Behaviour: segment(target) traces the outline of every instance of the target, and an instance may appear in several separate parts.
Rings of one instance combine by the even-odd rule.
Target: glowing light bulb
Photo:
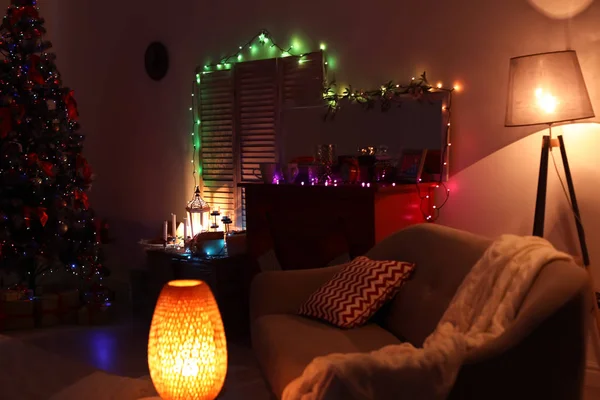
[[[442,83],[440,82],[438,82],[436,86],[441,89],[442,87]]]
[[[552,94],[548,92],[544,92],[543,88],[536,88],[535,94],[537,101],[538,105],[545,113],[549,114],[554,112],[559,103],[556,97],[552,95]]]
[[[457,85],[456,83],[453,87],[453,91],[454,90],[458,92],[462,90],[461,86],[459,86],[461,85],[457,83]]]
[[[239,61],[243,60],[242,59],[242,54],[238,54],[237,59]]]
[[[326,50],[326,45],[323,43],[321,43],[320,46],[320,50],[324,50],[322,51]]]

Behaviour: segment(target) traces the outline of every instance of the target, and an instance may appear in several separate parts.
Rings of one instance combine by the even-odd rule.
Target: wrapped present
[[[29,299],[32,295],[31,291],[27,287],[23,285],[14,285],[6,289],[0,289],[0,301],[11,301],[24,300]]]
[[[110,302],[106,302],[104,303],[90,303],[83,306],[79,308],[78,315],[78,323],[81,325],[103,325],[108,324],[112,322],[114,318],[114,305]]]
[[[27,329],[35,328],[35,302],[31,299],[25,299],[27,300],[0,301],[0,331],[8,330]]]
[[[36,297],[36,314],[38,326],[45,327],[53,326],[62,323],[77,323],[77,314],[81,304],[80,300],[79,291],[75,289],[70,290],[62,290],[55,293],[50,293],[45,290],[43,295]]]

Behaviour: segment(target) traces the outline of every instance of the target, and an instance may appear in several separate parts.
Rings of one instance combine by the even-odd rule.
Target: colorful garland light
[[[455,85],[451,88],[444,87],[442,83],[430,84],[425,71],[417,78],[413,77],[408,84],[396,84],[391,80],[375,89],[365,90],[357,90],[349,86],[340,93],[336,92],[337,86],[335,81],[325,84],[323,91],[323,97],[327,110],[323,119],[333,118],[342,106],[343,102],[362,104],[366,109],[373,109],[378,103],[382,112],[389,110],[393,105],[400,106],[408,99],[427,101],[430,95],[436,93],[448,93],[447,103],[442,105],[442,111],[447,113],[447,125],[445,133],[445,144],[441,156],[440,180],[433,184],[432,188],[437,189],[441,186],[444,191],[444,196],[439,205],[430,206],[430,189],[427,194],[423,194],[421,186],[417,183],[417,192],[421,201],[420,208],[422,215],[427,222],[435,222],[439,217],[440,210],[447,202],[451,193],[442,180],[448,169],[448,150],[451,145],[450,138],[452,93],[460,90],[460,85]],[[247,61],[245,54],[250,51],[250,60],[261,59],[254,56],[255,50],[260,46],[279,51],[279,57],[296,56],[300,64],[304,62],[305,53],[295,53],[293,45],[286,47],[280,45],[276,42],[268,31],[263,29],[244,44],[239,46],[236,51],[214,63],[208,63],[196,69],[196,78],[193,85],[200,85],[202,74],[231,69],[235,63]],[[196,172],[201,176],[202,172],[200,161],[200,131],[201,121],[197,112],[197,104],[195,100],[195,86],[192,91],[192,105],[189,109],[192,113],[193,129],[191,133],[193,140],[193,156],[191,161],[193,165],[194,186],[197,185]],[[319,46],[321,51],[326,51],[326,45],[322,42]],[[329,62],[324,56],[326,72]],[[195,161],[196,153],[198,157],[198,168]],[[275,58],[275,54],[271,54],[266,58]],[[423,204],[427,204],[427,209],[423,210]]]

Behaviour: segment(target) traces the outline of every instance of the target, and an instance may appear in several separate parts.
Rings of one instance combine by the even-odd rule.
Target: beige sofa
[[[313,358],[331,353],[366,352],[405,341],[419,347],[434,329],[462,280],[490,243],[488,239],[472,234],[433,224],[410,226],[385,239],[365,255],[373,259],[389,259],[416,262],[417,270],[412,280],[405,284],[393,301],[380,310],[374,321],[357,329],[343,330],[295,314],[300,304],[335,273],[340,267],[292,271],[272,271],[259,274],[251,285],[251,324],[252,346],[264,374],[276,397],[280,397],[286,385],[300,374]],[[546,266],[536,280],[512,326],[500,337],[470,357],[462,368],[449,399],[557,399],[572,400],[581,398],[585,365],[585,338],[592,302],[587,272],[571,262],[554,262]]]

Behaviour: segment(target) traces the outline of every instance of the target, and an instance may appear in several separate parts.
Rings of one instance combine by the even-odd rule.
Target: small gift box
[[[0,331],[8,330],[27,329],[35,328],[35,301],[28,299],[24,300],[0,301]]]
[[[47,327],[56,325],[60,323],[75,323],[77,320],[77,312],[81,305],[79,291],[75,289],[69,290],[62,290],[55,293],[48,293],[44,290],[44,294],[36,298],[36,310],[38,325],[42,327]]]
[[[0,289],[0,301],[13,301],[29,299],[32,294],[30,290],[25,286],[23,285],[14,285],[6,289]]]

